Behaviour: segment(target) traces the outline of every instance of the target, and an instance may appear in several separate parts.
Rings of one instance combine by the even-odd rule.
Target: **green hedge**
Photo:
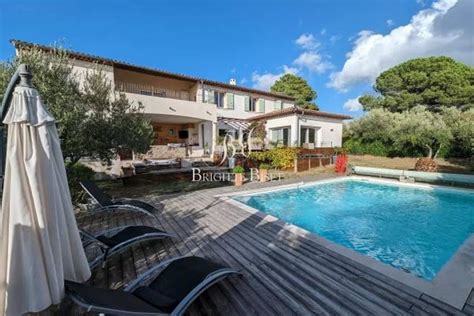
[[[343,143],[343,147],[344,151],[350,154],[359,155],[364,155],[364,154],[376,156],[389,156],[391,153],[390,148],[382,143],[377,141],[370,143],[362,143],[358,141],[353,139],[349,139]]]
[[[295,158],[296,158],[300,150],[301,149],[289,147],[276,147],[267,151],[259,152],[253,152],[250,154],[250,158],[255,160],[260,163],[269,163],[273,168],[280,169],[285,169],[293,167]]]

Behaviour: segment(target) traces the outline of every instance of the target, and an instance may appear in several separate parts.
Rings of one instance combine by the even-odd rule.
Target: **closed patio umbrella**
[[[90,276],[90,269],[81,242],[74,214],[59,140],[54,119],[45,108],[37,91],[31,85],[31,75],[25,65],[20,65],[19,72],[20,82],[14,89],[9,108],[2,123],[8,124],[6,159],[2,206],[0,220],[0,315],[20,315],[26,312],[36,312],[46,309],[51,305],[60,303],[64,295],[64,279],[85,282]]]

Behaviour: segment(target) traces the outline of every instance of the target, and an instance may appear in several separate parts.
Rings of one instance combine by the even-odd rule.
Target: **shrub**
[[[346,152],[350,154],[361,155],[368,154],[366,155],[382,156],[386,156],[390,154],[390,148],[379,141],[375,141],[371,143],[363,143],[359,141],[352,139],[348,139],[350,140],[345,141],[343,145],[343,152]]]
[[[85,193],[79,183],[80,181],[87,180],[91,180],[95,173],[92,169],[80,163],[76,163],[74,164],[70,164],[66,165],[67,176],[72,200],[73,204],[77,204],[84,201],[84,195]]]
[[[249,157],[256,160],[260,162],[270,163],[271,166],[278,169],[284,169],[293,167],[294,161],[298,154],[300,150],[299,148],[285,147],[277,147],[270,150],[261,152],[252,152]]]
[[[263,163],[259,165],[259,169],[263,170],[267,170],[271,169],[271,165],[269,164]]]
[[[268,157],[267,152],[269,151],[262,151],[260,152],[251,152],[249,156],[249,158],[254,160],[258,162],[263,162],[268,160]]]
[[[242,166],[235,166],[233,169],[233,173],[237,174],[241,174],[244,173],[245,170],[244,169]]]

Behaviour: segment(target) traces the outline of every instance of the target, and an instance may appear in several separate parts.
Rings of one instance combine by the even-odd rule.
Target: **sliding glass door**
[[[319,128],[305,127],[301,127],[300,132],[300,146],[304,146],[302,145],[306,143],[311,143],[315,145],[316,147],[316,141],[317,141],[316,137],[316,133],[318,129]]]
[[[290,144],[290,138],[291,132],[290,134],[291,128],[289,127],[281,127],[283,128],[279,128],[271,129],[271,141],[275,143],[276,143],[277,147],[278,145],[289,146]]]

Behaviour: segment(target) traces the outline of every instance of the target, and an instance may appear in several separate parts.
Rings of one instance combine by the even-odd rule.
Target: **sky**
[[[15,52],[8,40],[16,39],[42,44],[59,43],[68,49],[164,70],[225,82],[234,77],[240,85],[266,90],[284,73],[293,73],[305,78],[318,94],[316,101],[322,111],[350,114],[356,117],[364,114],[356,98],[362,95],[375,93],[372,87],[376,77],[382,72],[399,63],[417,57],[445,55],[474,66],[474,0],[297,0],[245,0],[195,1],[191,0],[157,1],[92,1],[88,0],[76,1],[0,0],[0,60],[11,59]]]

